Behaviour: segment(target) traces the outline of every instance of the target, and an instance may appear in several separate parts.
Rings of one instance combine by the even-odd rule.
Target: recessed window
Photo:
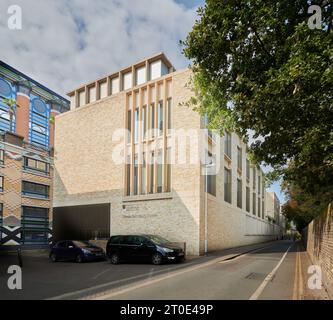
[[[172,168],[171,163],[172,165],[171,152],[171,148],[168,148],[167,151],[167,158],[166,171],[167,169],[166,177],[167,181],[166,182],[166,192],[170,192],[171,190],[171,172]]]
[[[261,204],[259,196],[258,199],[258,217],[261,217]]]
[[[135,111],[134,129],[134,143],[138,143],[139,127],[139,109],[138,107]]]
[[[149,193],[154,193],[154,185],[155,187],[154,179],[155,175],[154,174],[154,167],[155,159],[154,152],[151,153],[150,168],[150,188]]]
[[[147,127],[147,107],[146,105],[142,107],[142,138],[144,141],[146,137]]]
[[[128,110],[127,115],[127,134],[128,134],[127,138],[127,142],[130,143],[131,141],[132,124],[132,114],[131,110]]]
[[[82,91],[78,92],[78,106],[80,107],[85,105],[86,104],[85,97],[85,91]]]
[[[138,195],[138,174],[139,170],[138,161],[138,157],[136,154],[134,161],[134,195]]]
[[[160,101],[158,107],[158,134],[161,135],[163,134],[163,101]]]
[[[246,177],[249,182],[250,180],[250,162],[247,158],[246,160]]]
[[[4,186],[4,177],[2,176],[0,176],[0,192],[3,192]]]
[[[261,192],[261,176],[258,176],[258,194],[262,193]]]
[[[242,149],[239,147],[237,147],[237,166],[238,170],[242,171]]]
[[[172,117],[171,119],[172,113],[172,98],[169,98],[167,101],[167,126],[168,130],[172,129]]]
[[[147,188],[146,190],[147,174],[147,168],[146,155],[147,154],[143,153],[142,158],[141,175],[141,194],[146,194]]]
[[[228,131],[227,133],[226,131],[224,139],[225,144],[224,149],[225,154],[231,159],[231,135]]]
[[[128,90],[128,89],[132,88],[132,72],[128,72],[128,73],[123,74],[123,88],[124,90]]]
[[[99,83],[99,95],[100,99],[102,99],[108,96],[108,92],[107,83],[106,81]]]
[[[24,168],[30,170],[37,171],[43,173],[49,173],[49,170],[50,166],[48,163],[34,159],[26,157],[24,157]]]
[[[92,87],[91,87],[88,89],[89,103],[95,102],[96,100],[96,87],[94,86]]]
[[[28,196],[38,197],[43,198],[49,198],[49,186],[47,185],[40,184],[26,181],[22,181],[22,194]]]
[[[0,164],[4,164],[4,150],[0,150]]]
[[[242,180],[238,179],[237,180],[237,204],[238,208],[242,208]]]
[[[246,187],[246,210],[249,214],[250,212],[250,188],[248,187]]]
[[[253,193],[253,213],[252,211],[253,215],[256,215],[256,206],[257,208],[256,203],[256,195],[257,194]]]
[[[256,187],[256,169],[257,168],[253,167],[253,189],[257,188]]]
[[[114,94],[118,93],[120,91],[119,84],[119,77],[111,79],[111,93]]]
[[[146,67],[144,66],[142,67],[140,67],[136,69],[136,85],[140,85],[146,82]]]
[[[157,193],[162,193],[163,189],[163,156],[162,151],[160,151],[158,152],[157,163]]]
[[[127,156],[126,167],[126,195],[129,196],[131,192],[131,157],[129,156]]]
[[[231,170],[230,170],[226,168],[224,170],[224,201],[230,203],[232,202],[231,187],[232,189],[231,180]]]

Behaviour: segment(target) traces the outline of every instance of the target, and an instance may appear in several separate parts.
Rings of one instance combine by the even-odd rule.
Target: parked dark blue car
[[[63,261],[75,261],[79,263],[86,261],[105,260],[105,254],[103,249],[90,243],[86,241],[71,241],[65,240],[67,241],[60,241],[56,243],[51,250],[50,254],[50,258],[52,262]]]

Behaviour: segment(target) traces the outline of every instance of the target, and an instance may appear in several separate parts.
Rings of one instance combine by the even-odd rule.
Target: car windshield
[[[161,245],[166,244],[171,242],[159,236],[152,235],[154,236],[148,236],[150,240],[154,243],[158,245]]]
[[[93,245],[87,241],[73,241],[74,245],[78,247],[92,247]]]

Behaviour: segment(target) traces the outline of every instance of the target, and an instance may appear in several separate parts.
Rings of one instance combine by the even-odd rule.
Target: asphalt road
[[[281,241],[273,244],[267,248],[243,255],[237,258],[224,262],[213,261],[202,267],[197,267],[193,270],[189,269],[180,271],[175,275],[163,275],[157,280],[147,281],[118,289],[119,290],[111,290],[108,294],[95,298],[102,299],[115,299],[119,300],[132,299],[161,299],[165,300],[182,299],[225,299],[229,300],[236,299],[257,299],[292,300],[294,291],[295,265],[297,248],[294,244],[288,241]]]
[[[289,241],[279,241],[274,243],[258,245],[249,249],[258,249],[257,250],[226,261],[222,261],[221,255],[217,253],[180,264],[171,264],[159,266],[154,266],[147,264],[132,264],[110,265],[107,261],[79,264],[68,262],[51,263],[46,255],[25,256],[23,260],[23,290],[8,290],[7,281],[9,276],[6,271],[9,265],[18,263],[15,256],[0,256],[0,299],[78,299],[82,298],[103,299],[171,299],[292,299],[294,294],[297,245]],[[229,256],[224,253],[224,258]],[[233,253],[237,252],[237,248]]]

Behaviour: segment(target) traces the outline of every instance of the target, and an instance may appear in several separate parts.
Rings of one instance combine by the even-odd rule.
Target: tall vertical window
[[[48,215],[49,209],[45,208],[34,207],[30,207],[22,206],[22,228],[21,239],[23,244],[48,244],[48,234],[49,220]]]
[[[262,188],[262,193],[264,199],[265,193],[265,179],[263,175]]]
[[[144,152],[143,155],[141,170],[141,194],[146,194],[146,182],[147,170],[146,155]]]
[[[261,194],[261,177],[259,174],[258,179],[258,194]]]
[[[169,131],[172,127],[172,98],[169,98],[167,101],[167,127]]]
[[[163,116],[163,101],[160,101],[158,107],[158,134],[161,135],[163,134],[163,121],[164,123]]]
[[[214,196],[216,196],[216,174],[211,174],[214,172],[207,172],[207,175],[205,181],[207,184],[205,188],[206,192]],[[210,169],[214,170],[216,168],[212,168],[212,165],[215,163],[213,159],[212,153],[208,152],[207,153],[207,157],[208,155],[207,162],[207,166],[210,162],[211,164],[211,165]]]
[[[131,160],[130,156],[127,156],[126,167],[126,195],[129,196],[131,192]]]
[[[154,172],[154,167],[155,159],[154,152],[151,153],[150,168],[150,188],[149,192],[152,193],[154,193],[154,189],[155,183],[154,184],[155,179]]]
[[[0,176],[0,192],[3,192],[4,188],[4,177],[2,176]]]
[[[237,204],[238,208],[242,208],[242,180],[238,179],[237,180]]]
[[[135,115],[134,130],[134,143],[138,143],[139,127],[139,109],[138,107],[135,111]]]
[[[127,130],[128,134],[127,141],[129,144],[131,141],[132,123],[131,125],[132,121],[132,114],[131,110],[128,110],[127,115]]]
[[[224,170],[224,201],[231,203],[232,199],[231,194],[231,170],[230,170],[226,168]]]
[[[166,192],[170,192],[171,190],[171,148],[168,148],[167,151],[167,158],[166,171],[167,169],[166,176]]]
[[[239,147],[237,147],[237,164],[238,170],[242,171],[242,149]]]
[[[215,196],[216,196],[216,175],[214,175],[208,174],[207,177],[207,181],[206,192],[207,192],[212,195]]]
[[[265,203],[263,199],[262,204],[262,217],[264,220],[265,216]]]
[[[155,105],[153,102],[150,107],[150,129],[154,130],[153,131],[153,135],[154,137],[155,121]]]
[[[15,87],[13,86],[8,82],[4,79],[0,78],[0,131],[15,131],[15,115],[13,121],[11,129],[10,127],[10,117],[8,112],[9,110],[8,106],[3,103],[3,99],[9,98],[10,99],[15,99]]]
[[[253,215],[256,215],[256,195],[257,194],[253,193],[253,209],[252,207],[253,211]]]
[[[246,211],[250,213],[250,188],[248,187],[246,187]]]
[[[231,159],[231,133],[227,132],[225,133],[224,142],[225,142],[224,149],[225,154]]]
[[[142,139],[144,140],[146,135],[147,127],[147,108],[148,107],[144,106],[142,108]]]
[[[246,177],[249,182],[250,180],[250,162],[247,158],[246,160]]]
[[[161,150],[159,153],[158,151],[157,164],[157,191],[158,193],[162,193],[163,189],[163,155]]]
[[[261,202],[259,196],[258,199],[258,217],[261,217]]]
[[[4,164],[4,150],[0,150],[0,165]]]
[[[49,127],[50,109],[49,105],[44,102],[41,98],[37,97],[32,97],[31,101],[30,112],[30,128],[29,135],[30,143],[43,147],[49,147]]]
[[[139,170],[138,165],[138,158],[136,154],[134,161],[134,195],[137,195],[138,193],[138,168]]]
[[[253,189],[257,188],[256,187],[256,169],[257,168],[253,167]]]

